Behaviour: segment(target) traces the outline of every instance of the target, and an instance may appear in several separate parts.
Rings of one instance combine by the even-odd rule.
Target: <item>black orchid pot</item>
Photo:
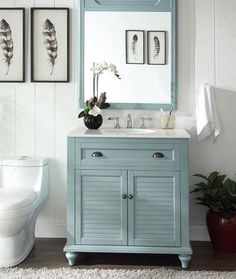
[[[103,120],[102,115],[98,114],[97,116],[93,116],[93,115],[86,114],[84,117],[84,122],[85,126],[89,129],[97,129],[102,126]]]

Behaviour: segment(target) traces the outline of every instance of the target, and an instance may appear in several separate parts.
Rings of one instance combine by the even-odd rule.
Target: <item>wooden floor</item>
[[[122,268],[128,268],[130,269],[143,268],[168,267],[176,269],[180,269],[180,263],[176,255],[151,255],[129,254],[109,254],[87,253],[85,254],[81,254],[77,265],[72,268],[76,268]],[[26,260],[17,267],[30,268],[28,267],[37,268],[45,267],[50,268],[69,267],[68,263],[63,252],[63,248],[66,241],[65,239],[48,239],[38,238],[32,251]],[[236,271],[236,254],[219,254],[214,252],[210,242],[192,242],[193,256],[189,266],[189,270],[207,270],[230,271]]]

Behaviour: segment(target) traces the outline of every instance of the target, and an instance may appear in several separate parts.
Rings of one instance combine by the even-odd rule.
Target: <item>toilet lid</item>
[[[0,188],[0,211],[15,210],[17,210],[21,208],[24,208],[31,204],[38,196],[36,192],[31,189],[23,189],[19,190],[3,188]]]

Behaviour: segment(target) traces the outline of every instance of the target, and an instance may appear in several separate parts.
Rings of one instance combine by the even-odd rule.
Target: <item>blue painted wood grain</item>
[[[76,225],[76,244],[113,245],[127,245],[127,200],[122,200],[122,193],[126,193],[127,189],[127,183],[126,172],[122,171],[105,170],[103,171],[77,170],[76,189],[76,211],[77,213],[75,221]]]
[[[68,138],[68,172],[67,243],[64,249],[65,252],[114,252],[137,253],[163,253],[178,254],[185,261],[182,266],[186,267],[192,253],[189,238],[189,198],[188,165],[188,139],[146,139],[124,138],[120,139],[104,138]],[[167,156],[178,163],[174,166],[163,164],[156,164],[154,159],[149,157],[156,148],[161,152],[171,151]],[[107,158],[101,160],[96,158],[89,158],[94,150],[104,152]],[[119,156],[118,162],[113,156]]]
[[[75,160],[75,140],[72,138],[68,138],[67,143],[67,190],[67,241],[67,245],[71,245],[75,244],[75,229],[74,224],[75,214],[74,216],[75,211],[74,210],[75,206],[75,202],[74,198],[75,194],[75,186],[74,188],[75,182],[75,167],[74,167],[76,163]]]
[[[121,143],[118,145],[115,143],[104,143],[99,141],[95,143],[76,143],[76,160],[80,166],[97,166],[101,165],[106,166],[130,166],[128,165],[137,166],[151,166],[174,167],[178,167],[179,163],[179,145],[169,144],[150,144],[152,143],[144,144],[136,143],[135,141],[131,143]],[[153,155],[158,152],[162,153],[164,157],[162,158],[153,158]],[[95,152],[99,152],[102,156],[97,158],[92,156]]]
[[[180,246],[180,207],[178,206],[180,199],[179,172],[157,171],[130,171],[129,174],[128,192],[133,194],[134,198],[129,201],[128,207],[129,217],[128,221],[129,227],[129,245],[146,246]]]
[[[154,12],[152,11],[161,12],[171,12],[172,10],[172,5],[171,0],[144,0],[146,1],[140,0],[85,0],[84,2],[84,6],[86,11],[125,11],[123,12],[130,11],[147,11]]]

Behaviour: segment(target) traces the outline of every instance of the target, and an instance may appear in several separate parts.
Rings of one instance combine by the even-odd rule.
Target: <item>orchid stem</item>
[[[93,99],[95,96],[95,74],[93,71]],[[95,62],[93,62],[93,68],[95,68]]]
[[[97,73],[96,78],[96,96],[98,99],[98,86],[99,80],[99,76]]]

